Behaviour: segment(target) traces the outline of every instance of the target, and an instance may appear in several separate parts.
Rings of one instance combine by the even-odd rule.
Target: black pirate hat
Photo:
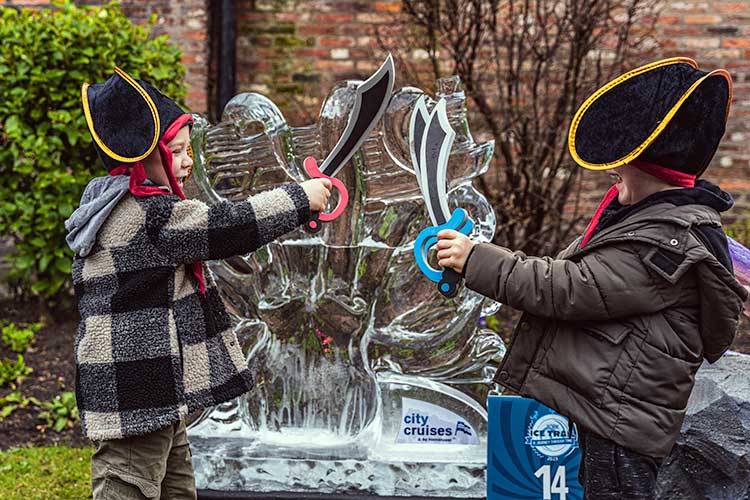
[[[570,128],[568,140],[569,151],[578,164],[588,169],[603,170],[615,168],[636,160],[686,174],[700,176],[708,166],[724,133],[732,97],[732,82],[727,70],[700,71],[696,62],[687,58],[672,58],[655,62],[626,73],[605,85],[586,100],[576,113]]]
[[[106,82],[92,85],[84,83],[82,87],[82,100],[86,121],[93,138],[95,147],[100,157],[109,171],[122,164],[135,163],[145,158],[156,148],[160,140],[170,141],[173,137],[165,137],[165,133],[173,130],[175,125],[183,126],[192,122],[192,118],[174,102],[145,81],[134,79],[119,68],[115,68],[115,72]]]

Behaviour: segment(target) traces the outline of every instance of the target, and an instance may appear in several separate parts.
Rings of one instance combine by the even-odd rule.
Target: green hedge
[[[12,235],[16,251],[9,257],[12,262],[11,283],[21,292],[41,297],[51,304],[59,303],[69,296],[72,253],[65,243],[64,222],[77,206],[86,183],[93,177],[107,174],[94,150],[81,108],[81,84],[100,82],[108,79],[116,65],[135,77],[149,81],[179,102],[186,95],[180,49],[169,42],[166,36],[150,37],[155,17],[147,27],[133,26],[115,2],[102,7],[78,7],[67,1],[52,3],[53,7],[36,11],[2,7],[0,21],[0,118],[0,235]]]

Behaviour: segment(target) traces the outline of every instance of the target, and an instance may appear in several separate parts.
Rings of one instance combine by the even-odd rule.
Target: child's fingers
[[[447,229],[445,230],[441,230],[438,234],[438,239],[453,239],[457,238],[460,234],[460,233],[454,230]]]
[[[437,254],[438,259],[449,258],[453,255],[452,249],[445,249],[443,250],[439,250]]]
[[[451,261],[451,259],[445,258],[447,259],[442,259],[438,261],[438,264],[442,267],[447,268],[445,267],[450,267]]]
[[[453,240],[449,240],[443,239],[445,240],[438,240],[438,241],[435,246],[439,249],[444,249],[451,248],[453,245]]]

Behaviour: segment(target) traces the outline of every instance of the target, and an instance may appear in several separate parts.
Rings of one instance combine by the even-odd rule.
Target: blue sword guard
[[[426,228],[419,233],[414,245],[414,255],[420,270],[428,279],[438,284],[438,289],[444,297],[453,298],[457,293],[459,284],[462,278],[460,274],[451,269],[447,268],[440,270],[432,268],[428,261],[428,251],[438,242],[437,235],[441,230],[448,229],[456,230],[464,235],[468,235],[474,227],[474,223],[468,216],[467,212],[461,208],[457,208],[446,223],[438,226],[433,226]]]

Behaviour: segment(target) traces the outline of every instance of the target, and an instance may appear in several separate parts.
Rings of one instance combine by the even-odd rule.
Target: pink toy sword
[[[339,194],[337,206],[329,213],[312,213],[310,221],[305,225],[307,232],[316,233],[321,230],[321,222],[329,222],[339,217],[343,212],[348,202],[348,191],[343,183],[334,177],[351,158],[365,140],[384,112],[390,100],[394,84],[395,74],[393,58],[389,55],[379,69],[371,76],[357,87],[354,107],[351,112],[345,130],[337,143],[319,168],[314,158],[309,157],[304,160],[304,167],[307,173],[313,178],[329,178]]]

